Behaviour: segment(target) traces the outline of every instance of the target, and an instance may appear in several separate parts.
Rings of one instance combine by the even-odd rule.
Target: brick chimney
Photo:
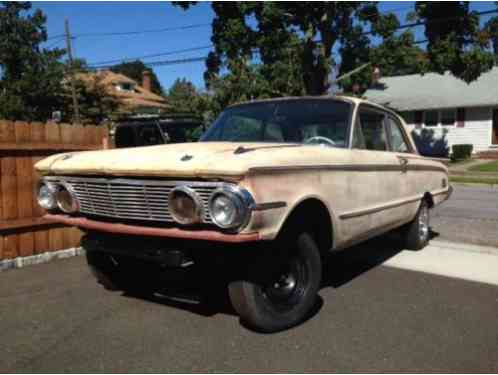
[[[151,72],[148,70],[144,70],[142,74],[142,86],[145,90],[152,91],[151,89],[152,83]]]

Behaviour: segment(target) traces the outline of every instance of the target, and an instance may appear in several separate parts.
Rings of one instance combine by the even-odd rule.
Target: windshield
[[[304,100],[292,100],[251,103],[226,109],[202,137],[200,141],[251,142],[271,142],[321,144],[337,147],[347,147],[351,104],[339,100],[308,99]]]

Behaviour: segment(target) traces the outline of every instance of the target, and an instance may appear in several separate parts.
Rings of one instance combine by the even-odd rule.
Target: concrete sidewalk
[[[498,248],[450,242],[446,241],[431,241],[429,246],[418,252],[410,251],[402,251],[382,264],[386,266],[438,275],[494,285],[498,285]]]

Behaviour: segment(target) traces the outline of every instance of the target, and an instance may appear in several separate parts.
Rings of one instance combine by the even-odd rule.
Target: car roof
[[[392,112],[390,109],[376,103],[369,101],[365,99],[352,96],[344,95],[324,95],[320,96],[292,96],[282,97],[263,99],[259,99],[250,101],[246,101],[233,104],[226,108],[235,107],[241,105],[251,104],[255,103],[278,102],[287,101],[304,100],[338,100],[345,101],[356,104],[364,103],[378,108]]]

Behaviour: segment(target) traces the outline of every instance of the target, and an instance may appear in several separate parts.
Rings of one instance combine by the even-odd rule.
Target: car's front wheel
[[[294,241],[285,241],[279,244],[278,258],[267,257],[269,264],[263,265],[254,263],[249,273],[248,280],[239,280],[229,283],[229,292],[231,303],[244,322],[255,329],[265,332],[273,332],[280,331],[293,326],[302,321],[314,306],[321,281],[322,264],[319,250],[313,238],[305,232],[294,237]],[[283,251],[282,247],[290,247]],[[267,268],[267,272],[262,270]]]

